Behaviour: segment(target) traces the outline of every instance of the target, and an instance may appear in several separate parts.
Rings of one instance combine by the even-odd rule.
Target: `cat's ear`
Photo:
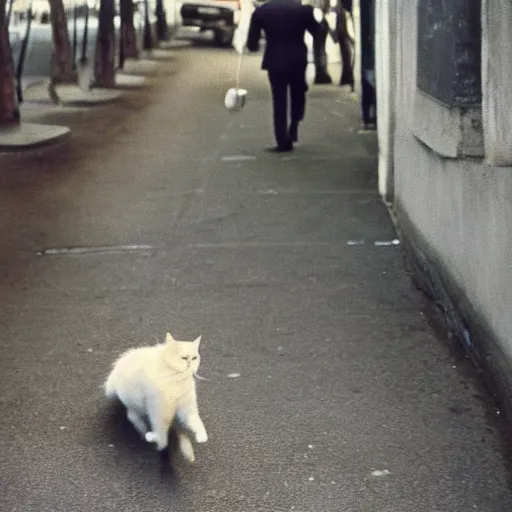
[[[170,333],[171,332],[167,332],[166,335],[166,342],[169,343],[174,343],[175,341],[173,337]]]
[[[200,348],[199,347],[201,340],[202,336],[199,336],[199,337],[195,339],[193,343],[195,344],[196,348]]]

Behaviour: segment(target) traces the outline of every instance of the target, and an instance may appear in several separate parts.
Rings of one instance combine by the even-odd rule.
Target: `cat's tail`
[[[116,395],[116,389],[113,372],[111,372],[104,384],[105,395],[109,398],[114,398]]]

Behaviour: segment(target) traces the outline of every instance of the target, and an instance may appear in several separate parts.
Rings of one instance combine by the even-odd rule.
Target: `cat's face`
[[[201,336],[194,341],[178,341],[174,339],[170,333],[167,333],[166,340],[166,360],[168,365],[178,373],[186,373],[195,374],[199,368],[200,360],[199,347],[201,339]]]

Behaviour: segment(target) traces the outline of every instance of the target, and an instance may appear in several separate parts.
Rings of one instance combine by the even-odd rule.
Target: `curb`
[[[110,89],[100,88],[93,88],[89,91],[85,91],[76,85],[63,85],[61,86],[57,86],[56,91],[59,98],[59,104],[65,106],[74,106],[91,107],[111,103],[121,98],[122,92]]]
[[[55,145],[68,139],[71,133],[70,128],[64,126],[36,124],[32,123],[22,123],[15,127],[7,128],[0,130],[0,152],[17,152],[29,149],[40,148],[46,146]]]
[[[47,77],[35,77],[32,79],[22,79],[22,91],[24,92],[32,88],[45,85],[45,84],[49,83],[49,78]]]
[[[146,82],[146,77],[137,75],[120,73],[116,73],[115,84],[114,88],[119,89],[136,89],[140,88],[144,86]]]

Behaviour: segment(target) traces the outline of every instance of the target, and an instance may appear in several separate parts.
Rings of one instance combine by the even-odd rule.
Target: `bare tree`
[[[120,67],[123,68],[124,59],[129,58],[138,58],[139,52],[137,46],[137,40],[134,22],[134,7],[133,0],[120,0],[120,17],[121,21],[120,34]]]
[[[87,64],[88,60],[87,53],[88,42],[89,30],[88,32],[89,24],[89,6],[87,0],[84,5],[85,10],[84,17],[84,27],[82,40],[82,44],[80,62],[81,65],[84,66]]]
[[[62,0],[49,0],[51,16],[52,34],[53,44],[51,66],[51,77],[49,89],[50,95],[54,102],[58,102],[58,98],[55,89],[55,85],[62,83],[72,83],[76,82],[76,75],[73,65],[73,56],[69,37],[66,12]]]
[[[6,0],[0,0],[0,126],[19,124],[20,118],[16,96],[14,70],[12,55],[9,39],[8,24],[5,12]]]
[[[165,11],[163,0],[156,0],[156,11],[155,11],[157,19],[157,37],[158,41],[165,41],[169,40],[169,31],[166,14],[166,9]]]
[[[14,0],[9,0],[9,5],[7,15],[7,25],[11,24],[10,23],[12,13],[13,3],[14,5]]]
[[[25,33],[22,39],[18,57],[18,61],[16,66],[15,75],[16,88],[18,101],[20,105],[23,101],[23,73],[27,50],[29,43],[30,34],[31,30],[31,25],[33,17],[32,10],[32,4],[29,4],[29,7],[26,12],[26,16],[27,22],[25,28]]]
[[[99,23],[97,37],[95,59],[95,85],[102,87],[115,87],[115,48],[114,9],[114,0],[101,0],[99,14]]]
[[[143,46],[144,50],[152,50],[154,45],[153,44],[153,35],[151,26],[149,18],[149,0],[144,0],[144,19],[143,42]]]

